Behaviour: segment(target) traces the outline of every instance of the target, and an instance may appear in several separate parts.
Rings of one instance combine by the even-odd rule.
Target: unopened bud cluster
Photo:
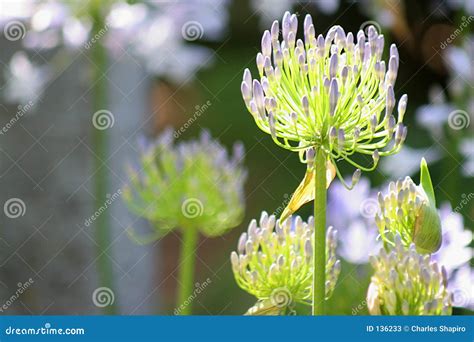
[[[402,243],[401,238],[397,236],[394,247],[388,252],[382,247],[378,256],[371,256],[370,261],[375,271],[372,277],[367,296],[367,303],[370,314],[375,315],[451,315],[451,300],[447,288],[446,272],[444,267],[439,267],[435,261],[430,261],[430,256],[418,254],[413,243],[408,249]]]
[[[287,306],[292,302],[311,304],[313,273],[313,262],[314,220],[311,216],[306,224],[299,216],[289,218],[282,223],[276,222],[275,216],[263,212],[259,222],[252,220],[247,232],[243,233],[239,239],[237,252],[231,252],[231,258],[232,268],[237,282],[240,287],[261,300],[272,299],[275,293],[286,292],[288,299]],[[336,259],[336,250],[337,240],[336,231],[330,227],[327,232],[326,241],[326,298],[330,297],[334,289],[341,268],[340,261]]]
[[[164,231],[176,228],[189,229],[198,229],[207,236],[216,236],[237,225],[241,222],[244,210],[243,184],[246,178],[246,171],[243,166],[243,146],[239,144],[234,145],[234,152],[231,157],[225,148],[212,138],[205,130],[201,135],[201,139],[174,144],[172,131],[166,131],[153,143],[141,147],[140,161],[138,170],[129,168],[130,183],[124,191],[124,198],[129,208],[137,215],[151,221],[156,229]]]
[[[281,26],[282,38],[280,42],[280,25],[276,20],[269,31],[264,32],[261,44],[262,51],[258,53],[256,60],[260,80],[254,79],[247,68],[244,73],[241,90],[246,106],[260,129],[271,135],[277,145],[293,151],[303,151],[311,147],[324,149],[335,165],[335,160],[343,159],[359,169],[366,171],[375,169],[380,157],[398,152],[407,135],[407,129],[402,123],[407,104],[407,95],[403,95],[398,102],[398,116],[393,115],[396,104],[394,88],[399,66],[399,55],[395,45],[391,45],[388,64],[382,60],[384,37],[371,25],[365,34],[362,30],[355,35],[350,32],[346,34],[341,26],[333,26],[325,36],[316,34],[311,15],[306,15],[304,22],[304,40],[296,39],[298,23],[297,15],[285,12]],[[372,155],[373,165],[365,168],[352,159],[355,153]]]
[[[393,245],[395,236],[400,235],[403,244],[407,247],[414,242],[419,253],[432,253],[439,249],[441,242],[441,225],[439,217],[435,207],[430,201],[422,186],[415,184],[409,176],[402,180],[389,183],[388,192],[386,195],[378,194],[378,199],[380,210],[375,219],[377,225],[379,229],[382,240],[390,245]]]

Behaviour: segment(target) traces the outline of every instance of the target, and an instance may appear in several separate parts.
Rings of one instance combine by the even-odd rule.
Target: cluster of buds
[[[428,255],[421,255],[417,253],[415,246],[411,244],[408,249],[403,244],[401,239],[398,235],[395,239],[395,245],[389,253],[382,247],[378,256],[371,256],[370,261],[375,271],[370,284],[367,295],[367,303],[370,314],[375,315],[451,315],[451,299],[447,289],[447,277],[445,267],[439,267],[435,261],[431,261]]]
[[[386,195],[378,194],[378,200],[380,209],[375,218],[382,239],[386,244],[394,246],[394,236],[400,236],[403,244],[407,247],[412,243],[414,243],[419,253],[432,253],[436,251],[440,248],[442,240],[441,223],[435,204],[433,191],[431,181],[425,161],[423,159],[421,167],[421,175],[422,181],[420,185],[416,185],[409,176],[404,179],[389,183],[388,192]]]
[[[258,225],[256,220],[252,220],[247,231],[242,234],[239,240],[237,251],[231,252],[231,262],[235,278],[239,286],[262,301],[266,301],[273,306],[281,309],[288,308],[293,303],[311,304],[313,273],[313,262],[314,220],[311,216],[306,224],[299,216],[292,216],[282,222],[276,222],[275,216],[263,212]],[[340,261],[336,259],[337,232],[331,227],[327,230],[326,243],[326,298],[330,297],[334,289],[341,268]]]
[[[300,152],[300,161],[305,162],[304,151],[309,148],[322,149],[336,166],[335,160],[343,159],[360,170],[370,171],[375,169],[380,157],[398,152],[407,135],[407,128],[402,124],[407,104],[407,95],[403,95],[398,103],[398,117],[393,116],[396,103],[394,90],[399,64],[398,49],[391,44],[388,65],[382,59],[385,38],[372,26],[368,27],[367,34],[361,30],[355,36],[350,32],[346,34],[340,25],[331,27],[326,36],[316,35],[311,15],[306,15],[304,22],[304,41],[296,38],[298,22],[297,15],[285,12],[281,26],[282,38],[280,42],[280,27],[278,21],[274,22],[270,31],[264,31],[261,44],[262,51],[257,54],[256,61],[260,80],[254,79],[247,68],[244,72],[241,91],[248,110],[261,130],[271,135],[276,144],[288,150]],[[364,167],[352,158],[357,153],[372,156],[373,165]],[[345,184],[338,170],[338,177]]]
[[[234,145],[234,151],[232,156],[228,156],[227,149],[211,138],[208,132],[203,131],[199,140],[185,142],[173,145],[173,132],[169,130],[162,134],[154,143],[146,145],[142,143],[139,170],[129,169],[130,184],[125,187],[124,194],[125,202],[134,213],[150,221],[160,234],[178,227],[184,229],[197,229],[207,236],[217,236],[222,234],[227,230],[236,226],[241,222],[244,212],[244,200],[243,185],[246,178],[246,172],[242,165],[244,149],[241,144]]]

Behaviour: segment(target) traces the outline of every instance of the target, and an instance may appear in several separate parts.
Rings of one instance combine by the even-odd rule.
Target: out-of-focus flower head
[[[237,284],[243,289],[256,297],[259,301],[256,306],[249,310],[248,314],[266,314],[259,308],[273,308],[273,313],[284,313],[294,303],[311,304],[313,273],[313,265],[314,220],[311,216],[306,224],[299,216],[289,218],[281,223],[276,222],[275,216],[263,212],[259,222],[252,220],[247,231],[242,234],[239,240],[237,250],[231,253],[231,259],[232,267]],[[336,231],[331,227],[327,229],[326,242],[326,298],[330,297],[334,289],[340,270],[340,263],[336,258],[335,254],[337,242]]]
[[[230,157],[225,148],[216,141],[212,140],[208,132],[204,131],[198,140],[173,144],[173,133],[169,130],[159,137],[156,142],[142,149],[140,164],[140,171],[129,169],[130,183],[124,190],[124,199],[132,212],[150,221],[159,235],[176,228],[187,229],[197,229],[207,236],[217,236],[236,226],[241,222],[244,211],[243,185],[246,178],[246,171],[243,166],[243,146],[239,144],[234,145],[234,154]]]
[[[270,31],[265,31],[262,38],[262,52],[258,53],[256,59],[260,81],[252,78],[250,71],[245,70],[241,87],[243,98],[258,127],[270,135],[277,145],[289,150],[299,152],[301,161],[307,163],[304,152],[311,148],[324,150],[332,164],[336,165],[336,160],[343,159],[357,168],[356,175],[360,175],[360,170],[369,171],[376,169],[380,156],[385,156],[398,152],[406,138],[407,129],[402,123],[407,103],[407,96],[403,95],[398,104],[398,119],[392,114],[396,103],[394,89],[399,63],[398,52],[395,45],[391,45],[388,65],[381,59],[384,45],[384,37],[371,25],[366,34],[362,30],[357,33],[356,42],[352,33],[347,33],[339,26],[332,27],[325,36],[316,35],[311,16],[307,15],[304,21],[304,41],[296,38],[298,22],[297,15],[286,12],[281,26],[283,40],[279,41],[280,29],[278,21],[274,22]],[[372,156],[373,166],[363,166],[353,159],[355,154]],[[340,181],[344,181],[336,166],[336,171]]]
[[[408,246],[413,242],[416,246],[417,250],[421,253],[432,253],[436,251],[440,248],[442,240],[440,219],[436,207],[434,193],[428,169],[425,160],[421,161],[421,177],[420,185],[416,185],[410,177],[389,184],[389,192],[384,196],[379,191],[378,199],[380,210],[375,219],[377,225],[379,229],[381,239],[386,244],[394,246],[394,239],[399,235],[404,245]]]
[[[416,248],[412,243],[407,250],[400,237],[396,236],[393,248],[388,252],[382,247],[378,256],[371,256],[370,261],[374,271],[367,295],[367,303],[370,314],[375,315],[451,315],[451,299],[447,287],[446,271],[443,267],[439,267],[435,261],[431,261],[428,255],[423,256],[416,253]]]
[[[10,59],[9,68],[5,72],[6,84],[3,95],[6,101],[10,103],[16,103],[23,104],[31,101],[35,103],[38,98],[40,98],[44,89],[44,85],[48,82],[50,75],[48,67],[44,66],[39,66],[30,61],[25,53],[21,51],[15,53],[11,60]]]
[[[253,10],[255,12],[260,16],[260,23],[262,27],[270,26],[275,17],[281,17],[284,13],[286,11],[292,8],[299,3],[297,0],[252,0],[250,3]],[[331,15],[335,13],[338,9],[340,4],[340,0],[322,0],[324,1],[304,2],[305,6],[315,6],[318,11],[325,15]]]

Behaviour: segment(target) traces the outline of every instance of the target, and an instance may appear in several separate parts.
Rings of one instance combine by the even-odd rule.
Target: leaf
[[[426,161],[423,157],[420,166],[420,186],[422,187],[426,194],[429,200],[431,206],[435,207],[436,206],[434,190],[433,187],[429,171]]]
[[[309,202],[314,200],[315,196],[315,167],[311,170],[307,170],[303,179],[293,194],[288,204],[284,210],[280,218],[280,221],[284,221],[286,219],[299,209],[300,207]],[[326,163],[326,175],[327,183],[326,188],[328,188],[337,173],[335,167],[329,159]]]

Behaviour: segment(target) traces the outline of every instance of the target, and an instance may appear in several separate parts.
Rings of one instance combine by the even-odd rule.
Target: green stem
[[[180,261],[179,287],[178,298],[178,308],[181,315],[190,315],[192,311],[192,305],[190,300],[187,304],[186,302],[191,297],[193,290],[193,284],[194,274],[196,245],[198,240],[198,229],[189,228],[187,229],[182,229],[183,239],[181,248]]]
[[[92,114],[89,119],[92,127],[92,146],[94,153],[94,191],[95,201],[94,208],[99,208],[103,206],[107,199],[108,179],[107,169],[102,165],[103,161],[107,159],[107,130],[99,130],[92,124]],[[111,237],[110,239],[109,219],[108,212],[106,211],[96,218],[95,232],[98,256],[97,263],[99,282],[100,286],[107,287],[113,291],[113,269],[109,258],[107,252],[110,246]],[[93,84],[92,95],[92,107],[93,113],[107,108],[107,82],[103,74],[107,68],[107,52],[104,46],[100,42],[96,42],[91,48],[92,71],[93,75],[92,80]],[[92,36],[104,29],[105,23],[98,3],[90,8],[93,23]],[[116,300],[112,304],[104,307],[105,314],[117,314]]]
[[[314,212],[314,220],[315,224],[313,248],[313,265],[314,269],[313,286],[313,298],[312,315],[323,315],[324,313],[325,298],[326,250],[326,241],[325,237],[326,231],[326,206],[327,202],[326,183],[326,155],[322,149],[316,150],[315,167],[315,189]]]

